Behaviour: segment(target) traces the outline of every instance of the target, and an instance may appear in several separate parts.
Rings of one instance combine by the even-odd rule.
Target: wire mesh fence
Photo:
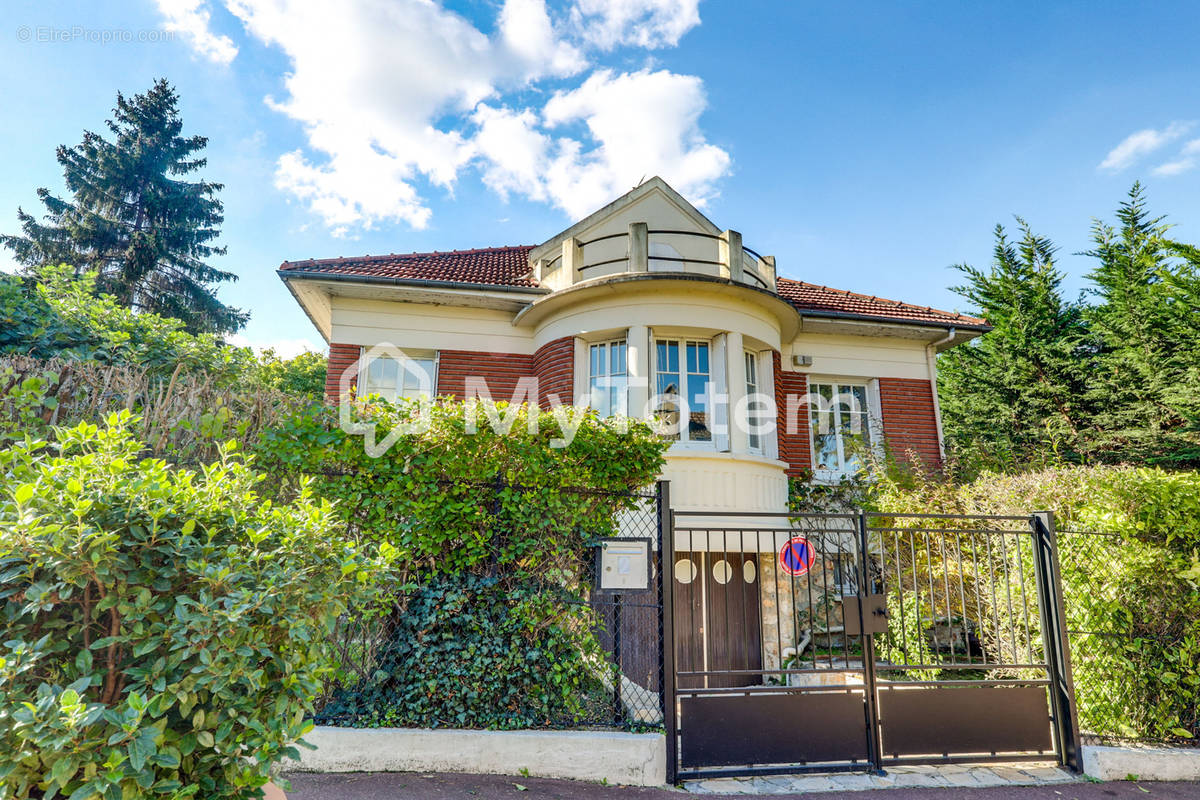
[[[333,638],[340,669],[321,688],[315,715],[317,723],[350,727],[406,726],[437,727],[565,728],[596,727],[635,731],[660,726],[663,720],[662,606],[658,572],[661,561],[660,502],[658,492],[608,493],[622,507],[604,530],[572,532],[585,545],[575,562],[559,564],[531,579],[528,571],[515,578],[503,568],[456,576],[430,575],[390,589],[368,607],[357,608],[339,618]],[[651,564],[645,590],[613,592],[598,590],[598,551],[603,540],[646,541]],[[507,502],[518,502],[524,487],[500,482],[479,486],[479,502],[487,504],[489,493],[506,493]],[[594,494],[596,490],[567,488],[563,491]]]
[[[1169,601],[1160,609],[1143,603],[1145,572],[1132,565],[1131,548],[1121,535],[1107,531],[1058,531],[1065,611],[1081,732],[1086,743],[1130,741],[1192,745],[1200,744],[1200,709],[1196,697],[1200,665],[1191,664],[1192,674],[1173,675],[1163,656],[1179,648],[1179,620],[1173,620]]]

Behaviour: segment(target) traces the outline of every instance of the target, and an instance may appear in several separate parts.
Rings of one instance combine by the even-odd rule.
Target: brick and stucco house
[[[333,399],[346,376],[364,392],[402,395],[421,390],[418,382],[387,364],[362,363],[361,354],[375,345],[392,344],[427,372],[436,394],[463,396],[471,376],[485,379],[492,397],[507,400],[523,378],[537,378],[537,403],[590,403],[604,414],[646,409],[677,426],[665,469],[676,509],[777,512],[786,509],[787,477],[812,470],[817,479],[833,479],[854,468],[852,440],[860,439],[937,469],[943,456],[935,387],[935,354],[986,331],[984,320],[778,277],[775,260],[747,248],[738,232],[719,228],[657,177],[539,245],[285,262],[278,273],[330,346],[328,392]],[[771,430],[743,424],[761,404],[745,399],[757,395],[775,399]]]

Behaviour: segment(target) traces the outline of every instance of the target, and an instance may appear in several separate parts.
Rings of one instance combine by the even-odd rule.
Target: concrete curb
[[[1101,780],[1122,780],[1130,776],[1145,781],[1191,781],[1200,780],[1200,748],[1167,748],[1139,747],[1083,746],[1081,752],[1084,773],[1090,777]]]
[[[487,731],[444,729],[435,730],[390,728],[360,729],[319,726],[305,738],[316,750],[301,749],[301,761],[282,765],[284,771],[317,772],[454,772],[478,774],[527,774],[531,776],[596,781],[635,786],[663,786],[666,780],[666,751],[664,735],[595,731]]]

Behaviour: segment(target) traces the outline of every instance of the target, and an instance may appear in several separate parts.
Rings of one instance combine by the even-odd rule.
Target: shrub
[[[1200,541],[1200,474],[1143,468],[1070,466],[1011,475],[987,473],[964,485],[932,481],[897,481],[882,475],[874,485],[871,502],[878,511],[1010,515],[1050,509],[1056,514],[1063,586],[1081,725],[1086,732],[1103,736],[1155,740],[1200,737],[1200,571],[1193,567]],[[1025,581],[1033,581],[1029,558],[1025,558]],[[1105,533],[1100,536],[1070,531]]]
[[[57,454],[41,443],[22,443],[0,452],[0,712],[0,797],[256,797],[274,762],[295,752],[292,746],[306,731],[313,698],[331,666],[328,636],[335,617],[367,588],[373,565],[342,540],[331,506],[301,491],[293,503],[277,506],[257,494],[260,478],[228,448],[221,461],[198,472],[170,468],[160,460],[138,459],[140,444],[130,436],[131,415],[112,415],[103,429],[87,424],[57,431]]]

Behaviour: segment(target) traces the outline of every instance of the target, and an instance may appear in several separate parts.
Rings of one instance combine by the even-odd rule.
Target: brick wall
[[[941,462],[932,384],[929,380],[915,379],[880,378],[879,385],[884,436],[892,455],[902,462],[911,462],[913,454],[931,469],[940,469]]]
[[[807,406],[801,403],[794,415],[795,432],[790,434],[787,429],[788,397],[802,398],[807,392],[807,374],[782,370],[780,353],[774,351],[773,359],[775,394],[779,417],[777,430],[779,459],[789,464],[788,475],[794,477],[811,467],[810,434]]]
[[[532,361],[533,374],[539,378],[540,397],[539,402],[542,408],[550,408],[549,395],[556,394],[561,404],[572,404],[574,400],[574,353],[575,345],[573,337],[564,337],[543,345],[533,356]]]
[[[439,350],[438,358],[437,395],[453,395],[459,398],[465,397],[465,381],[468,376],[477,376],[485,379],[493,399],[497,401],[510,400],[520,378],[534,375],[533,356],[507,353],[490,353],[456,350]]]
[[[353,367],[360,355],[361,349],[359,345],[353,345],[330,343],[329,350],[325,391],[327,400],[334,402],[338,401],[340,390],[340,381],[344,373]],[[351,386],[356,388],[357,376],[352,376]]]

